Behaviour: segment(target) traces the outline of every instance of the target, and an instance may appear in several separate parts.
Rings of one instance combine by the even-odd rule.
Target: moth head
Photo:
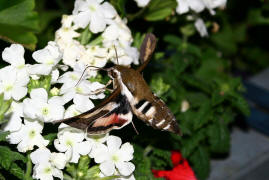
[[[113,67],[112,67],[108,69],[108,73],[109,77],[113,78],[111,79],[116,79],[121,75],[119,70],[118,70],[117,66]]]

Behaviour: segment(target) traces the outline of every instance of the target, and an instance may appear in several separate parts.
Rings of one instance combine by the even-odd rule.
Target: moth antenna
[[[113,45],[115,52],[117,63],[118,66],[119,64],[117,51],[115,45]]]
[[[137,135],[139,135],[139,133],[136,128],[132,120],[131,122],[133,127]]]
[[[83,71],[81,76],[79,80],[78,81],[75,86],[77,86],[80,82],[83,77],[83,76],[88,68],[96,68],[96,70],[102,70],[107,71],[107,69],[94,66],[87,66]]]

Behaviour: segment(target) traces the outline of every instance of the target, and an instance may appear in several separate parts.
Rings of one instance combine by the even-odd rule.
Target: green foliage
[[[33,89],[39,88],[43,88],[48,92],[49,92],[51,84],[50,81],[51,83],[51,76],[49,75],[47,76],[41,76],[39,79],[35,80],[31,78],[30,81],[27,86],[28,86],[28,90],[29,94]]]
[[[14,42],[23,44],[26,47],[30,49],[35,49],[35,45],[37,42],[37,37],[33,34],[39,30],[37,13],[33,11],[33,10],[35,6],[35,1],[33,0],[15,0],[13,1],[0,1],[0,38],[10,42],[14,44]]]
[[[11,151],[9,147],[4,146],[0,146],[0,168],[5,170],[8,171],[9,171],[9,173],[15,176],[20,179],[24,179],[24,171],[17,163],[17,161],[21,161],[25,163],[26,162],[26,158],[21,154],[20,153]]]
[[[4,118],[4,115],[8,110],[11,104],[12,100],[13,99],[11,99],[7,101],[4,100],[4,94],[2,94],[4,93],[0,94],[0,125],[5,122],[6,122]]]
[[[151,21],[156,21],[161,20],[167,17],[172,14],[172,12],[177,3],[176,2],[175,0],[165,0],[167,1],[159,0],[152,0],[154,1],[150,1],[150,2],[144,16],[146,20]]]
[[[99,176],[100,170],[98,166],[99,165],[97,165],[90,167],[90,160],[89,156],[85,155],[87,156],[81,156],[79,160],[78,164],[75,164],[71,163],[66,166],[66,170],[68,173],[69,174],[64,174],[64,178],[66,179],[85,180],[109,180],[114,179],[120,177],[118,176],[111,176],[100,178]]]

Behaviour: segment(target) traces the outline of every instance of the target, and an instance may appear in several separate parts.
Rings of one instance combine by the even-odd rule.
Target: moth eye
[[[111,75],[114,79],[115,78],[117,77],[117,73],[113,71],[112,70]]]

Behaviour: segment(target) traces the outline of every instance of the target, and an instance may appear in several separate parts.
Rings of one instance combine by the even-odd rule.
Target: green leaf
[[[229,97],[228,99],[232,104],[235,107],[242,113],[246,116],[249,116],[250,115],[250,111],[249,106],[246,100],[239,94],[234,92],[235,93],[230,92],[232,93],[229,93]]]
[[[205,136],[203,130],[201,130],[199,131],[191,136],[191,137],[183,139],[182,142],[183,145],[181,151],[183,156],[186,157],[187,157],[192,154],[194,150],[198,147],[199,147],[200,142],[205,139]]]
[[[13,175],[20,179],[24,180],[25,179],[24,176],[25,178],[24,174],[24,170],[21,169],[16,163],[12,163],[9,169],[9,172]]]
[[[120,12],[121,17],[124,17],[126,14],[125,8],[126,0],[110,0],[110,3],[115,7],[118,12]]]
[[[134,177],[135,175],[136,180],[150,180],[154,179],[154,178],[151,171],[151,162],[149,158],[150,157],[144,156],[144,148],[136,144],[134,146],[134,157],[133,161],[135,165],[136,169],[134,172]]]
[[[193,167],[197,177],[202,180],[204,180],[208,177],[210,169],[209,157],[209,153],[207,149],[201,146],[199,147],[198,147],[190,158],[189,160],[191,161],[194,166],[195,167]]]
[[[203,103],[197,114],[197,118],[194,121],[194,130],[196,130],[202,127],[209,122],[210,119],[213,115],[213,113],[211,105],[209,101],[208,101],[204,103]]]
[[[217,123],[210,125],[207,129],[207,133],[209,138],[210,150],[215,153],[226,153],[229,151],[230,145],[230,134],[228,129],[227,126],[219,121],[217,121]]]
[[[35,48],[35,44],[37,43],[37,37],[33,34],[39,30],[38,19],[37,13],[33,11],[33,10],[35,6],[35,1],[33,0],[17,0],[7,1],[9,0],[3,1],[4,0],[0,1],[0,38],[7,41],[11,43],[19,43],[32,50],[36,49]]]
[[[170,34],[168,34],[164,36],[164,41],[171,44],[175,46],[181,46],[182,42],[181,38],[180,38],[177,36]]]
[[[84,179],[97,178],[99,178],[100,169],[98,165],[96,165],[87,170],[86,175],[85,174]]]
[[[56,140],[57,134],[57,133],[50,133],[46,135],[45,134],[44,139],[49,140],[49,144],[50,146],[55,138]]]
[[[79,41],[80,41],[82,45],[84,45],[88,44],[92,36],[92,33],[90,31],[88,25],[82,32],[80,38],[79,36]]]
[[[25,162],[26,162],[26,158],[22,155],[20,153],[11,151],[8,147],[2,146],[0,146],[0,165],[5,169],[9,169],[12,163],[13,162],[17,160],[19,160]]]
[[[148,8],[145,14],[145,19],[149,21],[156,21],[161,20],[172,14],[173,10],[176,6],[177,5],[176,1],[172,0],[164,0],[166,1],[160,0],[154,0],[149,2]]]
[[[151,84],[150,82],[150,87],[151,87],[153,92],[159,97],[160,97],[168,91],[170,87],[170,85],[165,83],[162,77],[159,76],[159,77],[152,79]]]
[[[80,180],[80,178],[84,178],[84,177],[87,173],[87,171],[89,168],[90,159],[88,155],[84,156],[82,156],[80,157],[77,169],[77,176]]]
[[[11,133],[7,131],[4,131],[0,130],[0,142],[3,141],[5,141],[7,136]]]
[[[5,120],[4,119],[4,115],[8,110],[12,102],[12,99],[5,101],[4,98],[4,94],[2,94],[4,93],[0,94],[0,125],[5,122],[7,121]]]
[[[66,170],[72,177],[76,177],[76,168],[75,164],[71,163],[68,163],[66,166]]]

